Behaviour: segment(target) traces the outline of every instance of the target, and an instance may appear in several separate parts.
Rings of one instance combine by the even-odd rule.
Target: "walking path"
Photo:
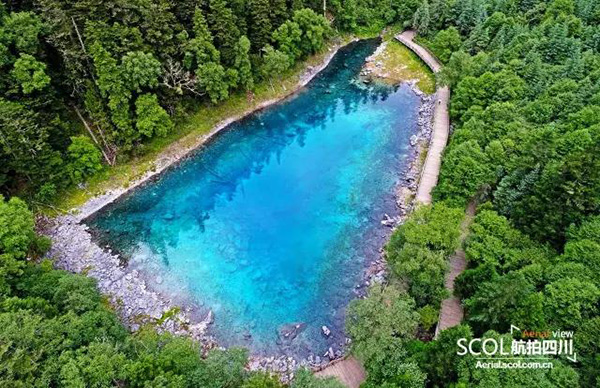
[[[450,259],[450,270],[447,274],[445,280],[445,286],[450,293],[450,297],[442,301],[441,309],[437,327],[436,326],[435,337],[436,339],[441,331],[460,324],[463,318],[464,314],[460,299],[453,295],[455,279],[465,270],[467,265],[466,261],[465,252],[462,246],[464,241],[468,234],[469,228],[474,218],[476,207],[476,203],[473,199],[467,206],[465,217],[461,225],[460,245],[453,255]]]
[[[450,126],[448,106],[451,91],[446,87],[439,87],[436,92],[437,101],[434,111],[433,131],[427,155],[422,171],[415,199],[416,203],[431,204],[431,192],[437,183],[441,165],[442,155],[448,139]],[[475,202],[471,201],[467,208],[465,218],[461,226],[462,233],[460,240],[460,246],[449,260],[450,270],[446,276],[445,286],[450,292],[450,297],[442,301],[439,319],[435,334],[435,338],[443,330],[458,325],[462,321],[464,314],[460,300],[453,295],[454,281],[466,268],[466,262],[465,253],[462,246],[475,213]],[[396,36],[396,39],[405,45],[417,55],[436,73],[440,71],[442,67],[435,57],[427,50],[413,41],[416,34],[412,31],[406,31]]]
[[[416,203],[431,204],[431,192],[437,183],[441,164],[442,154],[447,143],[450,125],[448,107],[450,96],[450,91],[448,87],[438,87],[436,91],[436,102],[434,111],[433,124],[433,131],[426,159],[422,171],[415,199]],[[442,66],[436,58],[426,49],[414,42],[415,32],[409,30],[397,35],[396,39],[402,43],[410,49],[426,63],[434,73],[440,72]]]
[[[321,377],[336,377],[344,385],[349,388],[359,388],[360,384],[366,380],[366,373],[363,367],[359,361],[351,356],[343,360],[330,364],[322,370],[315,373],[316,376]]]
[[[446,87],[439,87],[436,92],[437,101],[434,111],[433,131],[427,155],[422,171],[415,199],[416,203],[431,204],[431,192],[437,183],[441,165],[442,155],[448,139],[450,126],[448,106],[451,91]],[[475,202],[471,201],[467,208],[465,218],[461,226],[462,233],[459,247],[449,261],[450,269],[445,280],[445,286],[450,292],[450,297],[442,301],[439,319],[435,334],[435,338],[443,330],[458,325],[462,321],[464,314],[460,300],[453,295],[454,281],[466,268],[466,262],[465,253],[462,246],[475,213]],[[436,73],[440,71],[442,66],[430,52],[413,41],[416,34],[412,31],[406,31],[396,36],[396,39],[408,47],[417,55]]]
[[[427,155],[421,175],[415,199],[417,203],[431,204],[431,192],[437,183],[441,162],[442,154],[447,142],[449,133],[449,120],[448,105],[451,91],[446,87],[438,87],[436,91],[436,97],[438,101],[435,105],[433,131]],[[335,376],[348,388],[358,388],[366,377],[366,373],[359,361],[352,357],[348,357],[347,359],[331,364],[320,371],[316,372],[316,376]],[[443,67],[436,58],[427,50],[414,42],[415,31],[406,31],[394,37],[409,48],[427,64],[435,74]],[[458,323],[462,317],[462,309],[459,300],[452,304],[443,320],[450,324],[458,319]],[[448,277],[454,276],[446,281],[453,288],[454,279],[466,266],[463,251],[462,262],[458,256],[455,264],[451,259],[452,270]],[[456,314],[454,318],[450,319],[451,314]]]

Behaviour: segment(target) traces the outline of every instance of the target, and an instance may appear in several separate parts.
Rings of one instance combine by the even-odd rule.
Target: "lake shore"
[[[52,259],[56,268],[86,275],[97,280],[99,291],[108,297],[111,305],[128,328],[134,331],[147,324],[155,326],[158,331],[187,336],[201,343],[205,350],[217,347],[217,342],[206,332],[214,319],[212,311],[189,305],[182,307],[183,303],[153,290],[151,285],[157,278],[149,279],[137,270],[124,267],[119,254],[111,251],[109,247],[100,247],[94,240],[89,228],[82,221],[123,196],[155,178],[168,169],[173,167],[207,143],[231,124],[249,115],[292,97],[304,87],[328,65],[339,49],[359,39],[354,39],[344,44],[337,44],[330,48],[322,62],[317,66],[308,66],[295,86],[279,97],[264,101],[240,114],[231,116],[215,125],[208,133],[199,136],[191,145],[167,152],[159,156],[154,163],[154,168],[147,172],[127,186],[116,188],[91,198],[82,205],[70,210],[68,214],[62,215],[52,218],[40,217],[37,224],[40,231],[52,239],[53,244],[48,256]],[[252,357],[251,364],[258,368],[264,368],[282,373],[285,381],[300,364],[289,357]]]
[[[68,211],[76,220],[81,221],[91,216],[106,206],[114,202],[126,194],[163,173],[166,170],[174,166],[209,142],[217,134],[228,127],[233,123],[240,120],[249,115],[262,110],[293,96],[305,86],[324,69],[326,68],[339,49],[357,40],[356,38],[344,44],[337,44],[329,48],[328,52],[323,61],[317,66],[308,66],[295,86],[278,97],[264,101],[240,114],[231,116],[217,123],[208,133],[200,135],[189,145],[178,147],[171,151],[167,150],[156,158],[153,168],[124,187],[114,188],[102,194],[94,196],[88,200],[82,205]]]
[[[390,233],[398,226],[403,223],[406,218],[412,211],[415,205],[414,201],[417,191],[421,173],[427,153],[433,130],[433,118],[436,98],[436,94],[426,94],[419,87],[419,79],[412,79],[408,81],[398,81],[396,77],[390,76],[382,70],[383,66],[376,64],[386,52],[389,42],[384,40],[374,53],[366,59],[365,64],[361,73],[366,82],[386,82],[398,84],[408,84],[421,99],[421,105],[419,109],[417,120],[417,133],[410,139],[411,151],[404,169],[400,175],[402,179],[397,184],[395,190],[395,198],[397,213],[393,215],[384,214],[380,223],[390,229]],[[380,257],[370,262],[365,271],[365,283],[367,287],[373,283],[382,283],[385,279],[388,270],[384,254],[384,247],[380,247]],[[388,234],[386,241],[390,238]],[[362,292],[359,296],[364,296]]]
[[[178,335],[186,335],[202,343],[205,349],[216,347],[218,343],[206,332],[214,318],[212,312],[183,304],[152,289],[152,283],[160,281],[155,276],[151,279],[134,269],[123,267],[121,259],[107,247],[102,248],[95,243],[88,227],[81,222],[112,202],[156,177],[162,172],[175,165],[206,143],[233,122],[292,96],[323,70],[343,45],[331,48],[321,65],[310,69],[301,76],[297,86],[279,98],[266,101],[240,115],[233,116],[219,123],[208,133],[199,137],[195,145],[163,156],[156,161],[156,168],[126,187],[113,190],[89,200],[74,213],[57,217],[45,223],[45,232],[55,241],[50,254],[54,258],[56,267],[96,278],[101,292],[107,295],[126,326],[135,331],[143,324],[153,324],[161,331],[166,331]],[[418,176],[419,161],[423,144],[427,144],[431,131],[431,114],[433,97],[424,95],[412,84],[413,90],[421,96],[422,103],[419,110],[417,135],[411,141],[412,150],[407,161],[407,168],[400,176],[404,177],[397,189],[406,188],[411,192],[415,189]],[[337,359],[343,355],[339,349],[334,353],[326,352],[323,357],[317,356],[299,361],[289,356],[275,356],[269,357],[251,356],[249,368],[271,371],[281,374],[284,381],[288,381],[299,366],[319,368],[331,359]],[[380,256],[365,269],[364,286],[383,280],[385,275],[385,261]],[[398,218],[407,212],[397,196],[398,212],[393,218],[393,224],[385,216],[381,225],[393,227],[402,219]]]

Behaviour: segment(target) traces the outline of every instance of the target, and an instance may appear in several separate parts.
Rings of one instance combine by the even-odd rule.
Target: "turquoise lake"
[[[212,309],[216,318],[211,330],[220,344],[245,346],[258,354],[284,353],[292,355],[323,354],[329,346],[339,349],[344,340],[344,317],[346,307],[363,281],[364,270],[370,261],[376,258],[390,231],[380,223],[384,213],[396,215],[394,192],[412,152],[408,139],[417,132],[417,118],[421,100],[408,86],[365,85],[358,80],[361,66],[378,45],[378,41],[368,40],[354,43],[340,50],[325,70],[295,96],[233,124],[192,155],[154,180],[107,207],[86,221],[101,243],[109,245],[120,252],[130,265],[143,273],[149,286],[174,297],[184,299],[201,310]],[[289,323],[303,323],[303,329],[293,341],[280,341],[278,329]],[[333,331],[328,339],[319,332],[324,324]]]

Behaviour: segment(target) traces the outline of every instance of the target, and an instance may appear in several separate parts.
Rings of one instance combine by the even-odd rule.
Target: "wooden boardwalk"
[[[449,132],[449,120],[448,105],[451,91],[446,87],[438,87],[436,91],[436,101],[433,120],[434,120],[432,137],[418,187],[415,199],[417,203],[427,204],[431,203],[431,193],[437,182],[441,164],[442,153],[447,143]],[[360,362],[352,357],[331,364],[315,374],[319,376],[336,376],[347,388],[358,388],[366,378],[366,373]],[[443,67],[436,58],[427,50],[413,41],[416,34],[414,31],[406,31],[394,37],[409,48],[425,62],[435,74]],[[465,269],[460,267],[461,262],[457,261],[457,275]],[[462,318],[462,310],[460,306],[460,301],[457,301],[460,312],[459,323]],[[455,306],[449,311],[454,311]],[[462,263],[464,262],[464,253]],[[451,284],[453,285],[453,278]]]
[[[360,384],[366,380],[366,373],[363,367],[359,361],[353,357],[349,357],[345,359],[331,364],[322,370],[315,373],[316,376],[323,377],[335,377],[344,384],[347,388],[359,388]]]
[[[476,203],[473,199],[467,206],[465,217],[461,225],[460,245],[453,255],[450,259],[450,270],[447,274],[445,280],[445,287],[450,291],[450,297],[442,301],[441,309],[437,327],[435,333],[435,338],[437,338],[440,332],[446,329],[460,324],[464,316],[463,308],[459,298],[453,295],[455,279],[465,270],[467,265],[463,243],[468,234],[470,226],[474,217],[476,209]]]
[[[446,87],[438,87],[436,91],[436,102],[434,112],[433,130],[428,152],[423,168],[415,199],[417,203],[431,204],[431,192],[437,183],[441,166],[442,155],[448,140],[450,125],[448,106],[450,97],[450,90]],[[443,330],[458,325],[462,321],[464,314],[460,300],[453,295],[455,279],[466,269],[466,262],[465,253],[462,246],[475,213],[475,202],[471,201],[467,208],[465,218],[461,226],[462,233],[460,240],[460,246],[449,260],[450,269],[445,279],[445,286],[450,292],[451,296],[442,302],[438,324],[436,328],[435,337]],[[415,31],[406,31],[396,36],[397,40],[404,44],[416,54],[436,73],[440,71],[442,66],[432,54],[426,49],[414,42]]]
[[[424,61],[433,72],[435,73],[439,72],[442,68],[441,64],[434,55],[425,48],[414,42],[414,39],[416,35],[416,31],[412,30],[407,30],[395,36],[396,39],[406,46]]]
[[[448,106],[450,98],[450,91],[448,87],[438,87],[435,96],[436,100],[433,119],[433,130],[428,151],[419,182],[415,199],[417,203],[430,204],[432,200],[431,193],[437,183],[441,165],[442,155],[448,140],[450,124]],[[424,61],[431,69],[435,73],[439,72],[442,66],[432,53],[413,41],[415,35],[415,31],[406,31],[396,36],[397,40],[405,45]]]

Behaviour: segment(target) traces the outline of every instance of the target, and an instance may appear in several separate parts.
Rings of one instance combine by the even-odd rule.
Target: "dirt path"
[[[465,213],[465,217],[461,225],[460,245],[453,255],[450,259],[450,270],[447,274],[445,280],[445,286],[450,293],[450,297],[442,301],[439,319],[435,334],[436,339],[441,331],[460,324],[464,316],[463,309],[459,298],[453,295],[455,279],[466,269],[467,264],[464,250],[462,245],[469,232],[469,228],[474,218],[476,207],[475,201],[471,201],[468,205]]]
[[[412,30],[408,30],[396,35],[396,39],[402,43],[418,55],[430,68],[435,74],[440,71],[442,67],[441,63],[437,59],[434,55],[430,53],[427,49],[414,42],[414,39],[416,35],[416,32]]]
[[[450,96],[450,90],[446,87],[438,87],[436,91],[436,102],[434,112],[433,132],[428,152],[421,175],[415,199],[417,203],[431,204],[431,192],[437,183],[441,165],[442,155],[448,139],[450,125],[448,107]],[[464,314],[460,300],[453,295],[454,281],[466,268],[466,262],[465,253],[462,247],[463,242],[467,235],[469,227],[474,217],[476,205],[472,200],[467,207],[465,218],[461,226],[462,233],[460,240],[460,246],[449,260],[450,268],[445,280],[445,286],[450,292],[451,296],[442,302],[438,324],[436,328],[435,337],[443,330],[458,325],[462,321]],[[440,71],[442,66],[439,62],[428,50],[417,44],[413,40],[416,35],[414,31],[406,31],[396,36],[397,40],[404,44],[416,54],[436,73]]]
[[[448,139],[450,125],[448,107],[450,96],[450,90],[446,87],[438,87],[436,91],[436,102],[434,112],[434,116],[433,131],[427,155],[421,175],[415,199],[417,203],[431,204],[431,192],[437,183],[441,164],[442,155]],[[435,73],[439,72],[442,66],[436,58],[427,50],[413,41],[416,34],[414,31],[406,31],[396,36],[396,39],[405,45],[423,60],[431,69]]]

